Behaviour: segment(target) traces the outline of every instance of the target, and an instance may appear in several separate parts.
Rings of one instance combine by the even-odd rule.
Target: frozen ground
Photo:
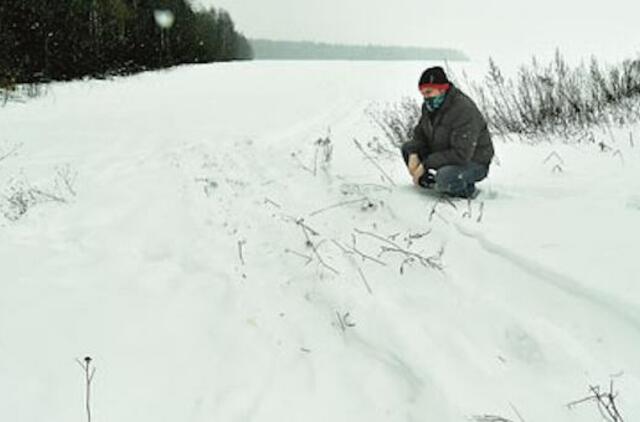
[[[608,147],[603,151],[596,145],[567,146],[555,141],[535,146],[496,140],[498,159],[476,202],[445,202],[412,186],[400,159],[378,159],[392,180],[386,180],[355,146],[354,137],[364,143],[380,135],[362,111],[372,102],[397,101],[402,95],[416,95],[415,84],[425,63],[284,63],[256,62],[187,67],[115,80],[54,84],[44,98],[0,108],[0,156],[17,151],[0,161],[0,187],[3,193],[0,221],[0,421],[85,421],[83,374],[74,359],[92,355],[96,368],[91,400],[94,421],[435,421],[492,420],[482,415],[499,415],[511,421],[601,421],[594,402],[568,409],[566,403],[589,396],[588,385],[614,386],[625,421],[640,419],[640,300],[638,246],[640,211],[640,132],[634,127],[596,135]],[[31,192],[36,201],[23,216],[6,200],[17,192]],[[330,161],[323,157],[328,148],[315,142],[328,136],[333,148]]]

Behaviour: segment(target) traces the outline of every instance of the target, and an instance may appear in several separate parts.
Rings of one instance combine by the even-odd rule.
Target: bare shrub
[[[18,102],[22,103],[30,99],[36,98],[47,94],[48,90],[47,86],[40,83],[22,84],[16,85],[13,79],[5,78],[0,80],[0,105],[4,106],[9,102]]]
[[[68,203],[70,198],[76,195],[74,188],[76,173],[67,166],[58,169],[56,176],[53,181],[53,186],[44,188],[33,185],[29,181],[23,174],[10,179],[3,192],[0,192],[0,213],[7,219],[11,221],[17,221],[36,205],[51,202],[64,203]]]
[[[92,366],[92,359],[90,356],[86,356],[82,362],[80,359],[76,359],[76,361],[81,367],[84,373],[85,389],[85,407],[87,422],[91,422],[92,415],[91,410],[91,387],[94,375],[96,370],[95,366]]]
[[[530,136],[560,135],[578,141],[584,138],[583,133],[593,127],[617,125],[638,121],[640,117],[638,96],[640,92],[640,60],[627,60],[616,66],[603,67],[594,57],[589,63],[571,67],[557,50],[554,59],[549,63],[543,65],[534,57],[529,65],[520,66],[516,78],[505,78],[496,62],[490,58],[485,84],[469,83],[470,90],[486,118],[491,130],[502,133],[515,133]]]
[[[421,116],[421,105],[417,100],[411,97],[404,97],[399,102],[385,105],[374,104],[368,107],[365,112],[373,124],[382,130],[384,137],[382,141],[376,137],[366,144],[371,150],[379,155],[386,154],[397,156],[398,150],[402,144],[413,139],[413,132]]]
[[[556,51],[554,59],[544,65],[534,56],[529,64],[520,66],[515,77],[506,77],[494,59],[489,59],[489,67],[482,83],[470,81],[468,77],[459,78],[450,70],[450,79],[470,94],[487,120],[490,131],[509,138],[509,134],[517,134],[528,141],[545,139],[550,135],[555,135],[576,143],[592,139],[589,133],[595,128],[608,128],[640,121],[640,59],[626,60],[617,65],[602,66],[594,57],[587,63],[571,66],[560,52]],[[372,105],[365,111],[371,120],[385,134],[382,140],[375,138],[368,144],[369,149],[380,154],[388,153],[396,155],[399,145],[413,139],[413,131],[420,118],[421,110],[419,102],[411,97],[406,97],[394,104]]]
[[[618,392],[614,390],[614,383],[611,379],[608,389],[593,385],[589,386],[590,395],[582,399],[567,404],[567,407],[571,409],[576,406],[591,402],[596,404],[598,410],[602,418],[608,422],[624,422],[617,402]]]
[[[333,156],[333,144],[331,138],[331,131],[329,127],[327,137],[320,137],[315,140],[313,144],[313,156],[311,165],[306,165],[305,162],[309,159],[301,159],[302,153],[300,150],[291,153],[291,157],[295,160],[300,167],[314,176],[316,176],[319,168],[325,171],[329,169]]]

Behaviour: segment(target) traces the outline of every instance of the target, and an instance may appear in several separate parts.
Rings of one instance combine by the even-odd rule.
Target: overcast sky
[[[543,0],[529,1],[507,0],[238,0],[193,0],[196,4],[220,7],[230,12],[238,29],[250,38],[263,38],[364,44],[368,43],[459,48],[475,58],[483,59],[489,55],[496,57],[530,57],[532,53],[544,55],[560,47],[569,54],[608,56],[612,58],[640,51],[640,0],[609,0],[605,1],[573,0]]]

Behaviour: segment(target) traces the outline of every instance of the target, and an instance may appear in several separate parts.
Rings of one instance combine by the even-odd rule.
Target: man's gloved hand
[[[437,172],[433,169],[427,169],[424,173],[418,180],[418,185],[425,188],[433,188],[436,182],[435,176]]]

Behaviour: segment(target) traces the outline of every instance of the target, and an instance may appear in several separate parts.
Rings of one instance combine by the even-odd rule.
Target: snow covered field
[[[256,62],[190,66],[109,81],[55,83],[42,98],[0,108],[0,157],[16,150],[0,162],[0,379],[0,421],[84,421],[84,376],[75,359],[91,355],[97,368],[90,397],[94,421],[489,421],[494,414],[515,422],[602,421],[593,401],[569,408],[566,404],[589,396],[588,385],[608,386],[613,379],[617,405],[627,421],[640,419],[640,300],[638,246],[640,219],[640,132],[636,126],[597,134],[598,144],[564,145],[559,141],[533,145],[495,140],[498,157],[477,201],[443,201],[414,187],[400,159],[377,158],[391,182],[355,147],[354,138],[365,144],[380,133],[363,112],[367,106],[417,94],[416,82],[426,63],[312,62]],[[39,200],[23,214],[6,200],[21,189]],[[328,136],[332,150],[327,146],[316,142]]]

